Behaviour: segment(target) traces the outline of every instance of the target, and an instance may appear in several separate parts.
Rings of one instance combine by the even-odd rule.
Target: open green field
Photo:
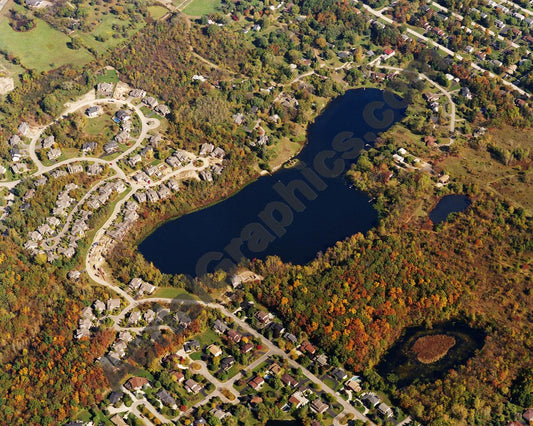
[[[42,71],[53,69],[66,64],[81,65],[88,63],[93,57],[86,49],[73,50],[68,48],[66,43],[70,41],[69,37],[53,28],[49,24],[35,17],[36,26],[33,30],[26,32],[17,32],[12,29],[9,24],[9,19],[5,16],[0,16],[0,46],[10,53],[18,57],[25,67]],[[25,9],[17,5],[13,5],[14,9],[23,12]]]
[[[152,5],[154,6],[149,6],[148,9],[150,15],[154,20],[158,20],[169,12],[165,7],[157,5]]]
[[[181,299],[192,300],[197,299],[193,295],[185,290],[180,288],[168,287],[159,288],[151,295],[148,297],[167,298],[172,299],[177,298]]]
[[[193,0],[190,2],[177,0],[173,3],[186,14],[192,16],[201,16],[209,14],[218,11],[220,6],[220,0]]]
[[[99,18],[99,21],[94,30],[88,33],[78,32],[73,33],[82,40],[85,45],[98,51],[107,50],[116,46],[127,38],[119,36],[119,32],[113,29],[113,26],[117,26],[122,27],[126,22],[115,15],[111,14],[107,14]],[[129,38],[132,35],[144,26],[144,21],[142,25],[138,24],[127,31]]]
[[[96,81],[97,83],[104,82],[111,83],[115,84],[118,83],[119,79],[117,71],[113,69],[107,69],[105,73],[100,74],[96,75]]]

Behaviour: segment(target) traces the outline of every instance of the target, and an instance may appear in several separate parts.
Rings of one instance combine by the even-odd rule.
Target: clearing
[[[12,29],[7,16],[3,15],[0,18],[0,45],[11,54],[19,58],[22,64],[27,68],[34,69],[40,72],[56,68],[66,64],[82,65],[87,63],[93,59],[92,55],[85,49],[73,50],[67,47],[67,43],[70,42],[70,38],[66,35],[56,30],[47,23],[38,18],[34,18],[36,23],[36,27],[30,31],[24,32],[18,32]],[[12,8],[22,13],[26,13],[26,9],[13,3]]]
[[[192,16],[201,16],[210,14],[215,12],[219,10],[221,2],[220,0],[197,0],[187,1],[178,0],[174,2],[174,3],[177,8],[181,10],[186,14]]]

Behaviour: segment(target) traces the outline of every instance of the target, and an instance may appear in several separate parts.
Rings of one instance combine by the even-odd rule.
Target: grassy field
[[[176,298],[190,300],[195,300],[196,298],[190,293],[185,290],[180,288],[168,287],[159,288],[151,295],[148,297],[169,298]]]
[[[156,5],[152,6],[149,6],[148,9],[150,15],[154,20],[158,20],[169,12],[165,7],[164,7]]]
[[[98,18],[99,21],[94,30],[88,33],[79,32],[75,32],[74,35],[80,38],[85,45],[98,51],[103,50],[107,50],[116,46],[128,38],[118,36],[116,36],[120,33],[113,29],[113,26],[119,26],[121,27],[126,23],[114,14],[108,14]],[[144,26],[144,21],[142,25],[138,24],[134,27],[128,30],[128,37],[132,35]]]
[[[104,82],[117,84],[119,80],[119,77],[117,71],[113,69],[107,69],[105,73],[99,74],[96,75],[96,81],[97,83]]]
[[[220,4],[220,0],[193,0],[189,3],[178,0],[173,3],[179,8],[186,14],[192,16],[201,16],[213,13],[219,10]]]
[[[523,207],[528,214],[533,214],[533,195],[531,188],[533,181],[533,172],[529,166],[531,160],[527,160],[523,163],[513,163],[506,165],[492,157],[483,147],[478,150],[467,147],[463,147],[457,157],[449,157],[441,165],[447,174],[464,182],[473,182],[491,192],[496,193],[516,206]],[[489,139],[495,144],[511,151],[519,146],[529,150],[533,143],[533,134],[506,126],[500,129],[490,129]]]
[[[10,27],[8,18],[5,16],[0,16],[0,45],[10,53],[18,57],[24,66],[39,71],[44,71],[56,68],[65,64],[82,65],[87,63],[92,59],[92,55],[85,49],[74,50],[67,48],[67,42],[71,41],[68,36],[56,30],[42,20],[35,18],[36,22],[36,26],[33,30],[26,32],[16,32]],[[14,10],[24,11],[25,9],[17,5],[13,5]]]

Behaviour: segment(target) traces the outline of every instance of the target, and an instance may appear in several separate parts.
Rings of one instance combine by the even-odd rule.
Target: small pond
[[[418,382],[426,382],[441,379],[451,369],[461,366],[478,351],[483,347],[486,334],[483,330],[473,328],[463,322],[449,322],[436,325],[431,329],[420,327],[414,327],[406,329],[401,337],[382,358],[376,369],[384,379],[394,381],[400,388]]]
[[[444,196],[431,211],[429,214],[431,221],[436,225],[447,220],[449,214],[454,213],[461,212],[465,210],[470,206],[471,202],[467,196],[463,195],[454,194]]]

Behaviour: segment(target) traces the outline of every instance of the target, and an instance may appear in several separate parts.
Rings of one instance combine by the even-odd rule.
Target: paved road
[[[407,27],[407,32],[411,35],[424,41],[431,45],[431,43],[444,52],[460,60],[464,59],[461,55],[451,50],[411,29]],[[395,21],[388,17],[383,15],[381,11],[377,11],[369,6],[363,3],[363,7],[370,13],[376,17],[381,19],[386,22],[390,25],[397,24]],[[510,87],[514,90],[523,95],[530,97],[530,95],[522,89],[507,80],[501,79],[502,83]],[[471,67],[483,73],[487,73],[491,78],[497,77],[492,73],[473,62],[471,62]]]

